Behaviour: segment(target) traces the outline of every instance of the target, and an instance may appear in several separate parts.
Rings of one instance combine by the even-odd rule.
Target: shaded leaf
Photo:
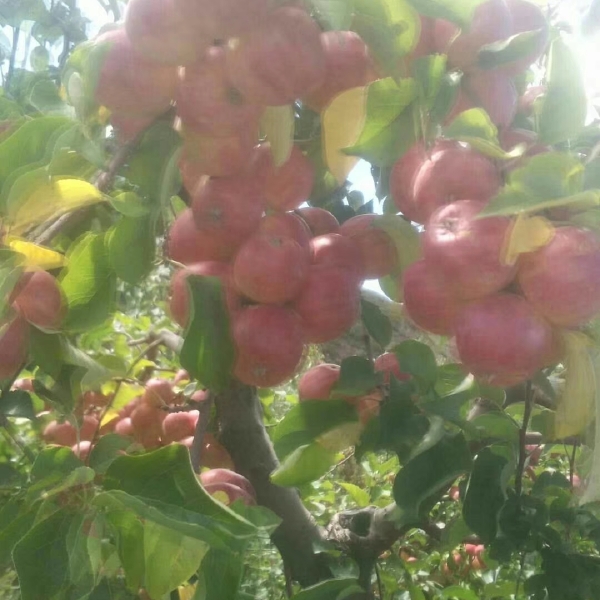
[[[384,349],[389,345],[392,335],[392,325],[390,319],[381,310],[377,305],[364,299],[361,299],[361,313],[363,322],[370,336]]]
[[[221,600],[227,598],[235,598],[240,586],[244,569],[244,562],[243,555],[210,548],[203,560],[200,568],[195,598],[200,598],[204,600]],[[220,575],[215,577],[216,572]]]
[[[417,9],[419,13],[432,18],[439,18],[448,20],[453,22],[460,26],[466,27],[470,24],[475,8],[487,0],[462,0],[460,3],[453,0],[409,0],[410,3]]]
[[[308,483],[319,478],[323,475],[335,464],[336,458],[336,453],[325,448],[320,444],[315,442],[310,444],[301,446],[295,449],[291,454],[287,455],[283,461],[271,475],[270,478],[274,484],[286,487],[296,487]]]
[[[36,415],[31,397],[27,392],[20,390],[16,390],[5,393],[0,396],[0,414],[8,417],[25,418],[31,420],[35,419]]]
[[[289,158],[293,147],[294,139],[294,109],[293,105],[285,105],[281,106],[275,106],[266,108],[261,118],[260,125],[261,133],[265,136],[269,143],[274,165],[278,167],[284,164]]]
[[[137,284],[149,274],[153,266],[155,255],[155,243],[156,238],[152,219],[148,217],[136,218],[123,217],[107,234],[108,251],[110,263],[117,276],[124,281],[133,285]]]
[[[363,395],[373,390],[379,384],[379,378],[374,369],[373,363],[369,360],[365,358],[357,356],[352,356],[344,359],[340,366],[340,376],[338,380],[332,388],[332,397],[354,397]]]
[[[402,367],[402,371],[411,374],[420,384],[424,389],[429,388],[434,385],[437,379],[437,365],[434,353],[427,345],[413,340],[406,340],[393,348],[393,351],[396,355],[399,363]]]

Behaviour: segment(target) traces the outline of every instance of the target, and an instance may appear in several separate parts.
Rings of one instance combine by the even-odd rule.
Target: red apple
[[[504,387],[514,385],[531,377],[541,368],[553,342],[553,334],[551,326],[533,307],[526,299],[512,294],[502,293],[477,300],[466,306],[458,315],[455,323],[456,345],[461,361],[475,376],[484,380],[491,384]]]
[[[172,383],[166,379],[152,378],[146,382],[144,391],[141,402],[142,402],[154,407],[159,407],[172,404],[175,398],[175,394]]]
[[[389,385],[391,374],[400,381],[407,380],[411,378],[410,374],[403,372],[398,361],[397,355],[391,352],[387,352],[375,358],[374,365],[375,371],[383,373],[385,383]]]
[[[162,440],[165,444],[181,440],[189,436],[193,436],[195,431],[199,416],[199,411],[194,410],[187,412],[179,412],[167,414],[162,423]]]
[[[83,440],[78,443],[74,444],[71,449],[75,455],[83,461],[87,460],[92,449],[92,442],[88,440]]]
[[[16,375],[27,359],[30,328],[28,322],[18,316],[7,322],[0,322],[0,381],[11,378]]]
[[[311,231],[313,236],[317,236],[332,233],[338,233],[340,228],[339,223],[334,215],[328,211],[324,209],[316,207],[305,207],[298,209],[297,213],[307,224]]]
[[[65,303],[61,289],[55,278],[46,271],[35,271],[23,274],[11,295],[13,306],[22,317],[37,327],[48,330],[54,330],[58,328],[65,313]]]
[[[350,237],[344,236],[337,234],[325,234],[313,238],[310,242],[312,263],[316,265],[324,265],[335,266],[349,270],[354,272],[358,281],[364,279],[364,274],[363,257],[359,245]]]
[[[413,221],[421,219],[421,217],[418,210],[415,205],[414,190],[414,180],[420,168],[427,159],[427,152],[423,143],[416,143],[406,153],[395,162],[390,175],[390,192],[397,208],[405,217]]]
[[[339,379],[341,371],[339,366],[334,364],[323,363],[313,367],[304,373],[298,382],[298,395],[300,401],[313,400],[326,400],[330,397],[332,389]]]
[[[293,212],[276,212],[267,215],[261,219],[258,230],[261,233],[292,238],[305,250],[308,257],[310,254],[310,244],[311,234],[309,229],[303,219]]]
[[[553,323],[565,327],[578,327],[600,313],[600,237],[592,231],[569,226],[557,229],[553,238],[548,245],[532,253],[521,255],[519,263],[519,283],[527,299],[544,315]]]
[[[256,493],[253,486],[247,478],[232,470],[221,468],[216,468],[205,471],[200,474],[200,481],[205,486],[221,483],[227,483],[235,486],[243,490],[256,499]]]
[[[447,336],[452,335],[455,318],[459,310],[464,306],[465,302],[457,297],[450,282],[446,280],[442,273],[426,260],[420,260],[409,266],[403,274],[402,285],[402,295],[404,299],[404,307],[410,319],[419,327],[434,334]]]
[[[422,238],[424,258],[442,272],[447,281],[451,282],[455,295],[464,299],[478,298],[499,291],[512,281],[516,273],[516,267],[501,262],[502,253],[512,222],[510,218],[500,217],[476,218],[484,207],[483,203],[470,200],[460,200],[437,210],[430,219]]]
[[[204,486],[207,492],[217,500],[228,506],[239,500],[246,505],[256,505],[256,500],[250,494],[243,489],[230,483],[222,482],[215,482]]]
[[[48,443],[57,444],[63,446],[73,446],[77,441],[77,430],[71,423],[67,421],[60,423],[53,419],[45,428],[42,435],[43,439]]]

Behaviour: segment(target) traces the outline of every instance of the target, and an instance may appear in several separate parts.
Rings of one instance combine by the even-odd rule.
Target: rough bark
[[[271,483],[269,476],[278,466],[278,461],[262,420],[262,408],[255,389],[238,383],[233,383],[228,390],[215,396],[215,404],[220,427],[220,440],[231,455],[237,471],[249,479],[256,490],[258,503],[270,509],[282,519],[282,523],[274,533],[272,538],[293,578],[303,586],[311,585],[332,576],[321,555],[315,553],[313,544],[323,539],[322,533],[302,503],[296,489],[279,487]]]

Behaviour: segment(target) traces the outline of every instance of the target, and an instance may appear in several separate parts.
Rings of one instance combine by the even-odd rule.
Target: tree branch
[[[19,39],[20,35],[20,26],[13,27],[13,35],[11,51],[6,79],[5,84],[7,89],[9,88],[14,72],[17,52],[18,52]]]
[[[270,509],[282,519],[282,523],[272,535],[272,539],[292,577],[303,586],[311,585],[333,576],[321,557],[314,552],[313,544],[323,539],[322,533],[302,503],[296,490],[277,486],[270,481],[270,475],[278,466],[278,461],[262,420],[262,406],[254,388],[233,382],[230,388],[214,397],[220,428],[220,440],[231,455],[237,471],[249,479],[256,490],[258,503]]]
[[[201,404],[199,408],[199,416],[192,445],[190,450],[191,462],[195,473],[199,473],[201,468],[201,462],[204,437],[207,429],[213,402],[213,394],[209,392],[208,397]]]
[[[533,395],[532,384],[528,380],[525,395],[525,404],[522,425],[519,434],[519,454],[518,463],[515,476],[515,491],[518,497],[522,492],[523,475],[526,461],[528,455],[526,447],[527,435],[527,431],[532,412],[533,404]]]

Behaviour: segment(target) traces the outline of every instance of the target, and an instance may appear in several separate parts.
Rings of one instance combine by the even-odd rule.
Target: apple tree
[[[101,1],[108,23],[88,40],[88,23],[76,0],[9,0],[0,6],[3,91],[0,106],[0,598],[30,600],[176,599],[213,600],[289,597],[299,600],[402,599],[594,599],[600,597],[600,455],[594,449],[600,426],[600,130],[573,47],[574,34],[559,19],[552,3],[517,0],[162,0]],[[369,200],[348,181],[357,164],[376,191]]]

